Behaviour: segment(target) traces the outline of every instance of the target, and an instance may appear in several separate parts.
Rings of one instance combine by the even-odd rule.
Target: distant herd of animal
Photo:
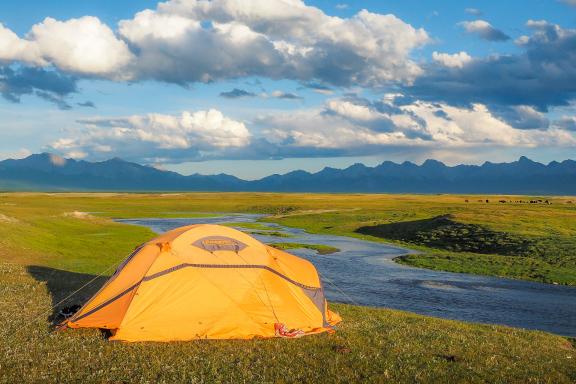
[[[551,205],[552,203],[548,200],[536,199],[538,200],[498,200],[499,203],[517,203],[536,204],[542,204]],[[477,202],[482,203],[490,203],[489,199],[481,199],[477,200]],[[573,201],[570,200],[565,202],[567,204],[573,204]],[[464,202],[468,203],[471,201],[467,198]]]

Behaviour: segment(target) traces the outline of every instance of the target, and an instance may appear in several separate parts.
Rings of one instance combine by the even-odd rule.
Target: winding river
[[[560,286],[500,278],[427,270],[394,263],[393,258],[412,251],[390,245],[341,236],[309,234],[303,230],[270,223],[261,223],[273,230],[289,234],[294,237],[289,238],[258,234],[253,236],[266,243],[279,242],[291,242],[330,245],[339,248],[339,252],[327,255],[317,255],[314,250],[296,249],[288,251],[313,262],[322,276],[328,300],[332,301],[398,309],[437,317],[542,330],[562,335],[576,337],[576,287]],[[262,215],[238,214],[226,214],[216,217],[169,219],[122,219],[118,222],[146,226],[159,234],[180,226],[199,223],[254,222]]]

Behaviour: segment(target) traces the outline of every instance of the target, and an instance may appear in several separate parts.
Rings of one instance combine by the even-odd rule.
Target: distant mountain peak
[[[525,156],[521,156],[518,160],[519,163],[533,164],[537,163],[536,162],[532,160]]]
[[[58,155],[46,152],[38,154],[32,154],[21,160],[23,161],[31,163],[33,162],[46,163],[50,164],[54,166],[65,166],[68,160]]]
[[[126,161],[117,157],[101,162],[78,161],[47,153],[41,153],[19,160],[12,159],[0,161],[0,190],[42,190],[125,191],[253,191],[276,192],[342,192],[377,193],[440,193],[493,194],[576,195],[576,161],[566,160],[545,165],[522,156],[516,161],[508,163],[485,162],[482,166],[474,165],[449,166],[430,158],[420,165],[407,161],[400,164],[386,160],[373,168],[357,162],[345,169],[327,168],[315,173],[297,170],[281,175],[272,175],[259,180],[247,181],[222,173],[215,175],[202,175],[196,174],[188,176]]]
[[[444,163],[437,160],[431,159],[426,159],[422,165],[422,166],[427,167],[445,167],[445,165]]]

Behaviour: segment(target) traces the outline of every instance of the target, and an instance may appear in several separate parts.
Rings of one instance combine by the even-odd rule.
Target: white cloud
[[[74,72],[115,77],[115,72],[124,68],[133,58],[126,44],[115,36],[113,31],[96,17],[87,16],[77,19],[72,19],[62,22],[47,17],[42,23],[34,25],[26,38],[35,43],[44,59],[51,62],[63,70]]]
[[[377,116],[372,109],[365,105],[360,105],[349,101],[337,99],[332,99],[334,100],[329,100],[326,104],[326,110],[334,113],[338,115],[353,119],[353,120],[366,121],[374,120]]]
[[[426,73],[416,79],[412,85],[404,88],[404,92],[415,98],[447,102],[453,105],[469,105],[473,103],[481,103],[491,106],[489,108],[525,105],[533,107],[540,111],[546,110],[550,107],[569,104],[576,93],[576,63],[574,52],[576,44],[576,29],[567,29],[545,21],[529,21],[526,26],[533,30],[532,35],[516,39],[520,53],[494,54],[484,57],[475,57],[472,62],[460,69],[447,71],[443,66],[428,66]]]
[[[305,82],[316,80],[328,84],[378,86],[391,82],[411,82],[421,71],[419,65],[410,58],[412,51],[428,43],[429,37],[423,29],[416,29],[393,15],[376,14],[363,10],[349,18],[331,17],[318,8],[306,5],[302,0],[173,0],[158,4],[157,10],[143,10],[130,19],[119,21],[117,33],[95,17],[89,16],[63,21],[48,18],[36,25],[22,38],[0,24],[0,60],[26,63],[38,66],[55,66],[61,70],[77,74],[124,80],[140,80],[151,79],[179,83],[208,82],[221,79],[257,76],[279,79],[286,78]]]
[[[9,29],[5,27],[0,22],[0,61],[21,61],[41,65],[46,63],[41,57],[38,47],[33,44],[29,41],[21,39],[13,32]]]
[[[120,34],[139,50],[139,68],[141,76],[177,82],[210,81],[216,79],[256,75],[274,78],[287,78],[305,81],[316,79],[336,85],[348,85],[353,84],[376,85],[394,81],[409,81],[420,73],[420,67],[410,59],[411,51],[425,44],[430,40],[424,30],[416,29],[392,15],[383,15],[362,11],[350,18],[330,17],[318,9],[298,0],[215,0],[210,2],[193,0],[174,0],[159,4],[157,11],[148,10],[138,13],[133,19],[120,22]]]
[[[461,68],[472,60],[472,58],[467,52],[463,51],[454,54],[440,53],[435,51],[432,55],[433,60],[438,63],[446,67],[455,68]]]
[[[495,28],[488,22],[484,20],[475,20],[473,21],[465,21],[458,24],[460,26],[468,33],[475,34],[481,38],[490,41],[505,41],[510,39],[510,37],[500,30]]]
[[[247,146],[250,142],[250,133],[243,123],[226,117],[219,110],[211,109],[206,111],[184,112],[180,116],[157,114],[137,115],[118,118],[92,118],[79,121],[84,127],[75,133],[73,138],[62,138],[51,144],[50,148],[70,157],[108,157],[112,154],[123,157],[142,159],[149,159],[153,157],[161,157],[172,152],[177,153],[182,157],[189,151],[191,157],[198,157],[200,153]]]
[[[572,134],[556,129],[544,130],[518,130],[493,115],[483,104],[476,104],[469,108],[460,108],[443,104],[420,102],[399,106],[393,105],[390,100],[385,99],[376,103],[369,103],[365,100],[360,101],[337,99],[329,100],[323,109],[260,116],[256,121],[258,125],[271,127],[264,131],[266,138],[278,145],[290,147],[306,147],[340,149],[344,153],[357,155],[380,148],[405,146],[430,150],[448,150],[469,148],[516,147],[532,148],[541,145],[566,146],[576,146],[576,140]]]
[[[288,157],[347,156],[360,156],[380,154],[399,149],[409,150],[413,153],[480,151],[493,150],[497,148],[576,147],[576,137],[570,129],[576,124],[573,118],[566,118],[547,129],[516,129],[482,104],[475,104],[469,108],[451,106],[447,104],[417,101],[412,103],[396,102],[404,97],[400,94],[390,94],[379,100],[373,101],[351,96],[328,100],[322,107],[289,111],[266,112],[255,116],[247,125],[224,115],[216,110],[185,112],[179,115],[150,114],[116,118],[93,118],[80,121],[82,128],[55,142],[48,148],[64,155],[78,158],[103,159],[118,156],[129,160],[146,163],[164,162],[169,163],[215,159],[255,159]],[[522,109],[522,113],[533,114],[537,111]]]
[[[0,59],[7,61],[21,61],[35,65],[44,66],[52,64],[62,70],[80,74],[95,75],[112,78],[119,78],[118,73],[122,73],[126,76],[127,65],[133,60],[133,56],[125,42],[117,38],[112,30],[95,17],[86,16],[76,19],[72,19],[65,21],[58,21],[52,18],[47,18],[42,22],[33,26],[25,38],[20,38],[10,30],[0,26]]]

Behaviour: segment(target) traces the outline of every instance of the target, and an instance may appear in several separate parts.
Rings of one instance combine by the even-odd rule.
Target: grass
[[[355,195],[193,194],[157,195],[133,194],[0,194],[0,320],[2,324],[0,350],[0,382],[297,382],[443,382],[570,383],[576,381],[576,352],[572,340],[548,333],[438,319],[397,311],[337,304],[330,305],[345,319],[334,335],[323,334],[296,340],[206,341],[179,343],[149,343],[127,344],[106,342],[97,330],[51,331],[52,305],[124,257],[137,245],[153,237],[153,233],[145,228],[114,223],[109,217],[167,217],[169,212],[248,212],[274,214],[268,220],[317,232],[347,235],[379,241],[384,239],[355,232],[359,227],[425,219],[451,213],[457,222],[481,225],[491,230],[550,241],[552,247],[563,251],[554,256],[527,257],[448,252],[424,246],[413,245],[426,253],[414,256],[441,268],[486,271],[486,265],[495,264],[491,274],[502,274],[502,261],[515,259],[522,268],[534,261],[534,268],[547,279],[565,268],[565,282],[574,283],[574,243],[576,210],[556,197],[549,206],[466,204],[463,196]],[[81,301],[89,296],[106,278],[101,278],[72,301]],[[99,213],[81,216],[68,214],[75,211]],[[516,277],[524,277],[525,271],[509,272]]]
[[[255,235],[270,236],[284,238],[289,238],[294,237],[291,235],[283,232],[275,231],[253,231],[248,233]]]
[[[338,248],[326,245],[320,244],[309,244],[301,243],[284,242],[280,243],[274,243],[268,244],[273,247],[281,250],[300,249],[310,249],[316,251],[318,254],[323,255],[335,253],[341,251]]]
[[[411,265],[450,271],[490,275],[552,283],[576,285],[576,204],[570,204],[574,197],[545,197],[551,204],[528,204],[515,202],[541,199],[536,196],[400,195],[369,195],[281,194],[259,193],[203,193],[183,194],[65,193],[61,194],[7,193],[0,195],[0,214],[21,219],[25,223],[28,214],[48,218],[74,211],[91,212],[101,218],[174,217],[174,212],[185,218],[187,211],[192,215],[213,215],[219,212],[237,212],[269,214],[265,221],[306,229],[310,232],[352,236],[375,241],[390,242],[420,250],[421,254],[398,260]],[[495,253],[491,254],[440,249],[410,241],[362,234],[357,232],[359,228],[431,219],[448,214],[455,223],[478,226],[490,231],[536,244],[535,252],[518,256]],[[234,226],[243,225],[247,229],[259,231],[270,229],[261,223],[227,223]],[[2,240],[5,236],[0,224],[0,243],[14,244],[13,240]],[[499,203],[500,199],[508,203]],[[100,240],[106,240],[103,234]]]
[[[570,261],[570,257],[561,257],[561,251],[572,253],[570,242],[561,246],[547,239],[493,230],[484,225],[460,223],[448,215],[426,219],[362,227],[358,228],[357,232],[386,239],[399,241],[411,245],[422,246],[424,253],[407,255],[397,258],[397,262],[430,269],[529,279],[546,282],[574,284],[574,267],[562,264]]]
[[[398,261],[414,266],[456,272],[471,273],[569,285],[576,285],[576,205],[567,203],[571,198],[548,198],[552,205],[516,203],[498,203],[501,198],[514,201],[515,197],[490,197],[491,203],[465,203],[478,197],[445,195],[423,196],[399,195],[337,195],[329,197],[335,211],[315,214],[294,212],[287,215],[279,215],[264,219],[289,226],[304,228],[310,232],[342,235],[362,238],[367,240],[388,242],[418,250],[420,254],[399,258]],[[465,230],[481,228],[480,234],[485,236],[464,236],[460,233],[437,239],[433,229],[417,233],[407,230],[420,221],[426,222],[449,214],[452,221]],[[368,234],[357,231],[363,227],[381,227],[394,224],[400,233]],[[304,195],[305,209],[309,209],[311,195]],[[467,249],[454,249],[466,245],[471,247]],[[426,239],[417,239],[412,235],[420,235]],[[498,254],[507,247],[514,249]],[[409,223],[404,227],[397,223]],[[502,242],[505,246],[499,246],[497,242]],[[514,254],[520,247],[522,252]],[[344,199],[348,202],[347,206],[343,204]],[[325,207],[318,203],[318,208]],[[469,250],[476,247],[476,252]],[[453,241],[445,241],[451,237]]]
[[[473,252],[483,254],[497,254],[507,256],[529,256],[538,252],[536,241],[531,239],[505,232],[496,231],[481,225],[456,222],[451,215],[443,215],[428,219],[377,225],[357,228],[357,232],[384,238],[402,241],[432,248],[457,252]]]
[[[576,352],[567,339],[542,332],[528,331],[498,326],[480,325],[432,318],[399,311],[333,304],[332,308],[343,316],[344,321],[334,335],[322,334],[295,340],[281,339],[241,341],[209,341],[125,344],[106,341],[98,330],[69,330],[52,333],[46,319],[50,311],[50,304],[93,276],[37,266],[29,267],[0,263],[0,316],[4,332],[0,346],[0,382],[182,382],[205,383],[233,382],[326,383],[371,382],[411,383],[464,382],[469,383],[508,382],[572,383],[576,378]],[[21,320],[45,312],[36,321],[27,324]]]
[[[429,253],[427,254],[413,254],[401,256],[394,260],[398,262],[409,265],[436,270],[444,271],[448,270],[454,272],[496,276],[510,278],[517,278],[520,276],[527,280],[531,280],[547,282],[551,283],[564,282],[574,285],[573,280],[573,270],[569,268],[554,268],[544,261],[534,258],[528,258],[502,257],[495,255],[461,254],[437,254]]]

